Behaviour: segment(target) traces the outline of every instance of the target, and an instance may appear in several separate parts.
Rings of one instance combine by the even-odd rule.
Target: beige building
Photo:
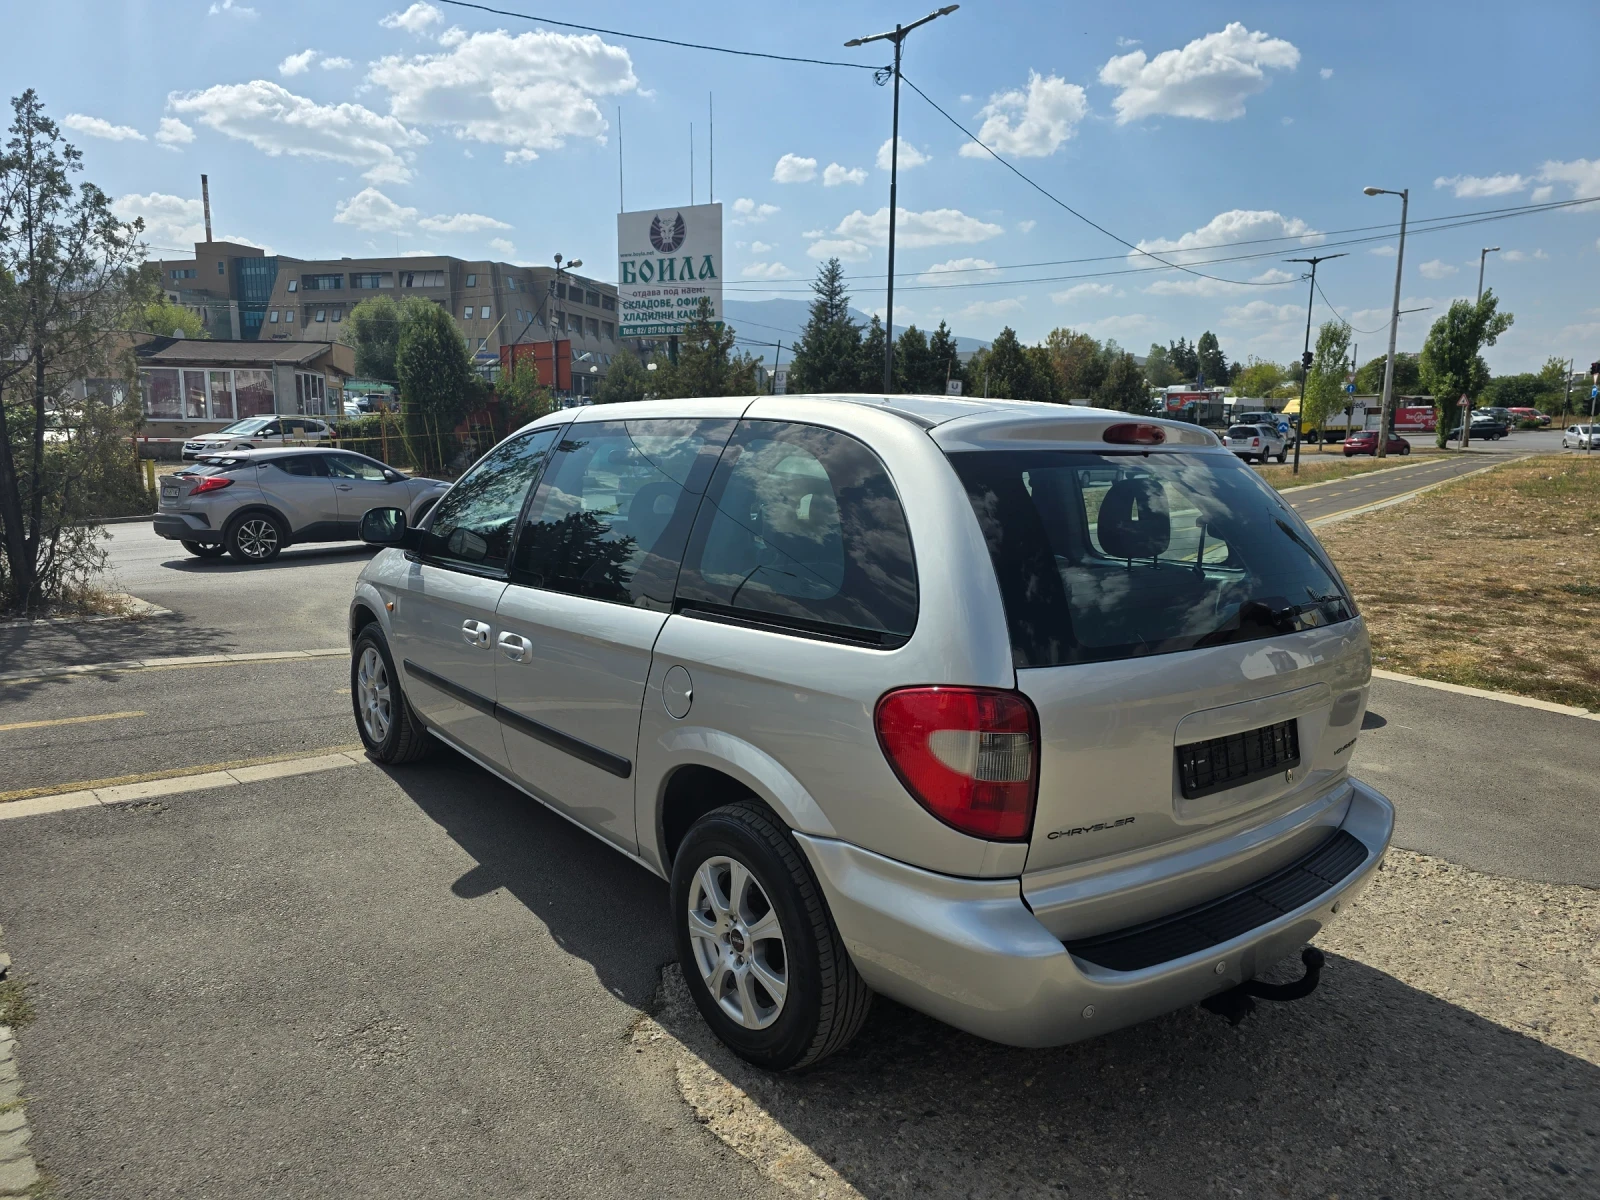
[[[523,267],[487,260],[474,261],[445,256],[374,257],[308,260],[266,255],[261,249],[227,242],[196,242],[194,259],[160,261],[164,286],[172,301],[199,310],[212,337],[248,341],[337,341],[350,310],[362,300],[383,294],[394,298],[421,296],[445,307],[455,319],[481,371],[490,375],[497,369],[501,345],[557,339],[570,340],[575,391],[586,392],[604,371],[618,348],[616,287],[562,271],[559,283],[554,267]]]

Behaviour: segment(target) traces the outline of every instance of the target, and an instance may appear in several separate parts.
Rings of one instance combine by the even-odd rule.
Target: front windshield
[[[255,432],[263,428],[270,422],[270,418],[251,418],[238,421],[226,427],[219,432],[223,434],[246,434]]]
[[[985,534],[1005,604],[1016,666],[1029,667],[1128,658],[1280,636],[1349,620],[1357,614],[1349,593],[1314,537],[1284,500],[1231,454],[996,451],[951,454]]]

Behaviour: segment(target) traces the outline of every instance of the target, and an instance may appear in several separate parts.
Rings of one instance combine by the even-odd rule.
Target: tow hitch
[[[1323,953],[1315,947],[1306,946],[1300,956],[1306,972],[1301,979],[1285,984],[1268,984],[1255,979],[1248,980],[1230,989],[1204,999],[1200,1004],[1204,1009],[1227,1019],[1230,1025],[1237,1026],[1254,1011],[1256,998],[1280,1002],[1286,1002],[1303,998],[1316,989],[1325,960]]]

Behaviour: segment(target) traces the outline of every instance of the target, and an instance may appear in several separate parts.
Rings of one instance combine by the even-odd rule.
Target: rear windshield
[[[1227,436],[1232,437],[1257,437],[1261,435],[1262,431],[1258,426],[1250,425],[1237,425],[1230,428]]]
[[[258,417],[239,421],[220,430],[221,434],[241,434],[255,432],[270,423],[271,418]]]
[[[1037,667],[1121,659],[1267,638],[1353,619],[1358,614],[1345,586],[1314,537],[1278,494],[1232,455],[1159,452],[1151,454],[1067,451],[983,451],[951,454],[984,533],[1003,596],[1016,666]]]

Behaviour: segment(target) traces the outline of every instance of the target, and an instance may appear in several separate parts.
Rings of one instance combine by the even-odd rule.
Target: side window
[[[479,568],[503,569],[507,564],[517,522],[526,496],[560,430],[547,428],[504,442],[473,466],[435,506],[425,533],[422,554],[431,559]]]
[[[389,479],[381,465],[372,460],[353,455],[324,455],[330,475],[337,478],[384,482]]]
[[[271,437],[280,435],[282,431],[279,422],[273,421],[264,426],[257,432],[256,436],[265,437]]]
[[[713,615],[745,619],[887,647],[902,645],[914,629],[917,612],[917,586],[912,548],[900,500],[882,462],[864,444],[847,435],[819,427],[778,422],[741,422],[716,470],[692,533],[677,592],[679,606]]]
[[[569,428],[531,505],[519,546],[512,582],[616,603],[665,607],[670,605],[684,544],[716,458],[732,430],[733,420],[649,420],[585,423]]]
[[[276,460],[276,465],[290,475],[301,477],[326,477],[328,473],[320,455],[297,455]]]

